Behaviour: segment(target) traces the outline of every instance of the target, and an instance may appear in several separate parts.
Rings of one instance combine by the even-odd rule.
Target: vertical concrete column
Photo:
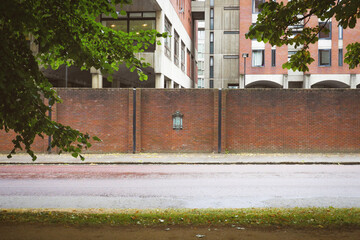
[[[162,69],[164,53],[164,38],[160,37],[160,38],[156,39],[161,42],[161,45],[157,45],[156,48],[154,56],[154,71],[156,74],[161,73],[162,73]],[[156,11],[156,30],[161,33],[163,33],[165,28],[164,25],[165,17],[164,13],[160,10],[161,11]],[[163,84],[161,88],[163,88],[164,85]]]
[[[169,88],[174,88],[174,81],[173,80],[169,80],[170,85],[169,83]]]
[[[284,89],[288,89],[288,74],[283,74],[283,87]]]
[[[245,75],[241,74],[239,76],[239,87],[240,89],[244,89],[245,87],[245,81],[244,76]]]
[[[350,88],[352,89],[356,89],[356,74],[350,74]]]
[[[155,88],[164,88],[165,81],[164,74],[160,73],[156,73],[155,78]]]
[[[96,69],[93,67],[91,67],[90,72],[92,76],[92,88],[102,88],[103,86],[103,81],[101,71]]]
[[[310,82],[311,74],[304,74],[304,78],[303,87],[305,89],[310,89],[311,87]]]

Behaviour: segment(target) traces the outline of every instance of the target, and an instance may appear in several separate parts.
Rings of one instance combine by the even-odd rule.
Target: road
[[[256,207],[306,207],[311,206],[324,207],[328,206],[339,207],[360,207],[360,165],[35,165],[1,165],[0,170],[0,208],[233,208]]]

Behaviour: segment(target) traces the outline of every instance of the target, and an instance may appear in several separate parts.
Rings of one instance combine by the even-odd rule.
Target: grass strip
[[[0,209],[0,223],[34,223],[53,224],[76,225],[96,225],[127,226],[131,225],[154,226],[179,225],[184,226],[209,225],[224,226],[265,227],[317,228],[360,228],[360,208],[260,208],[238,209],[148,209],[144,210],[130,209],[65,209],[61,210],[55,209]]]

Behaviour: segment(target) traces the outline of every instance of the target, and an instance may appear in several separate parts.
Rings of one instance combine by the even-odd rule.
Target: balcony
[[[204,20],[205,18],[205,1],[192,1],[191,3],[191,7],[192,15],[194,20]]]

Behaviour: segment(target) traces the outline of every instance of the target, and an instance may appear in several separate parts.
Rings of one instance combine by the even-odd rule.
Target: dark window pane
[[[319,65],[322,66],[330,66],[331,64],[331,50],[319,50]]]
[[[151,30],[155,29],[155,20],[130,20],[129,22],[130,32],[138,32],[142,30],[144,31],[147,30]]]
[[[257,13],[261,12],[261,9],[259,8],[260,4],[264,3],[264,0],[252,0],[253,4],[253,13]]]
[[[272,62],[271,63],[272,67],[275,67],[276,65],[276,50],[274,49],[272,49],[272,59],[271,57]]]
[[[176,66],[179,66],[179,36],[177,32],[175,30],[174,35],[174,62]]]
[[[108,27],[116,31],[121,31],[125,32],[129,31],[127,29],[127,21],[125,20],[117,20],[115,21],[106,21],[106,27]]]
[[[132,18],[141,18],[142,17],[142,13],[141,12],[139,13],[135,13],[131,12],[133,13],[129,13],[129,17]]]
[[[144,18],[155,18],[156,17],[156,13],[154,12],[144,12],[143,15]]]
[[[319,34],[319,38],[331,38],[331,23],[319,23],[319,28],[323,28],[323,29]]]
[[[339,49],[338,54],[338,64],[339,66],[343,66],[343,49]]]

